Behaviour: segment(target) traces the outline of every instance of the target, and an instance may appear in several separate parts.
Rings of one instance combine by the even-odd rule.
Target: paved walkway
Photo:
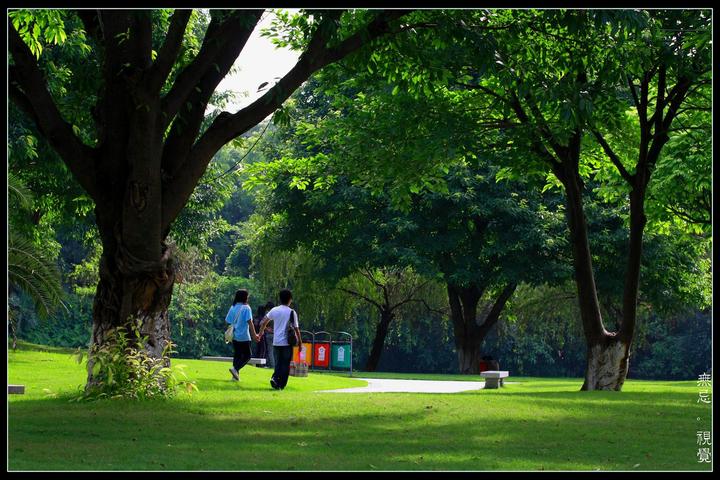
[[[358,378],[368,382],[368,386],[364,387],[358,387],[320,391],[328,393],[357,393],[380,392],[402,392],[425,393],[454,393],[463,391],[478,390],[484,388],[485,382],[477,381],[440,381],[418,380],[380,379],[376,379]]]

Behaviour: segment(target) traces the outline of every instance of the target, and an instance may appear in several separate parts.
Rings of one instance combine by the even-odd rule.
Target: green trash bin
[[[352,373],[352,337],[347,332],[337,332],[337,334],[349,337],[349,340],[338,340],[332,342],[331,353],[331,369],[349,369]]]

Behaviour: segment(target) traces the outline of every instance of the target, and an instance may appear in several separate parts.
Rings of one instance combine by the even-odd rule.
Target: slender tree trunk
[[[388,332],[390,323],[394,317],[393,313],[385,309],[381,310],[381,316],[380,321],[377,326],[372,348],[371,352],[366,365],[366,370],[371,372],[376,370],[377,366],[378,366],[383,349],[385,340]]]
[[[579,144],[574,152],[569,152],[569,158],[565,159],[562,170],[557,170],[556,174],[565,187],[568,226],[569,226],[577,291],[581,318],[586,339],[587,353],[587,361],[584,383],[581,390],[620,390],[627,374],[630,345],[628,338],[606,330],[603,323],[593,271],[586,220],[583,206],[582,183],[577,173],[575,153],[579,156]]]
[[[637,176],[635,186],[630,194],[630,227],[628,255],[623,298],[623,309],[622,322],[619,328],[620,332],[627,341],[631,342],[633,338],[637,315],[637,304],[639,289],[644,229],[647,221],[644,211],[645,187],[644,180]]]
[[[13,315],[9,311],[8,315],[9,327],[11,333],[12,339],[12,347],[13,351],[15,351],[17,346],[17,323]]]

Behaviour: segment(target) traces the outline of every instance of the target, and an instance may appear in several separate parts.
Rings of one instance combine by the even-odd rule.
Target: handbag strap
[[[241,306],[236,313],[235,317],[232,324],[231,324],[234,328],[235,323],[236,323],[242,309],[242,303]]]
[[[292,322],[295,312],[292,308],[291,311],[289,315],[288,324],[286,331],[287,332],[292,330],[292,335],[296,337],[296,344],[300,344],[300,338],[298,338],[297,334],[296,334],[293,322]]]
[[[292,319],[293,321],[293,314],[296,312],[292,309],[290,309],[291,311],[289,315],[288,324],[291,329],[293,326]]]

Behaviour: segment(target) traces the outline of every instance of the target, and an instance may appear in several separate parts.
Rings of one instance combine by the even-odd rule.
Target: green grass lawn
[[[108,400],[86,403],[68,402],[84,382],[85,371],[66,350],[23,347],[8,353],[8,383],[25,384],[27,394],[8,396],[9,470],[493,470],[710,470],[710,464],[697,463],[696,430],[710,430],[710,406],[697,403],[698,389],[695,381],[628,381],[622,392],[579,392],[580,379],[510,378],[516,382],[501,389],[450,394],[380,393],[340,395],[317,390],[363,386],[365,382],[344,376],[312,373],[306,378],[291,377],[287,388],[280,392],[269,389],[270,370],[245,366],[240,383],[231,382],[227,363],[192,360],[174,360],[174,364],[185,363],[188,376],[198,382],[199,392],[170,399],[142,401]],[[385,378],[470,379],[462,376],[379,375]]]

